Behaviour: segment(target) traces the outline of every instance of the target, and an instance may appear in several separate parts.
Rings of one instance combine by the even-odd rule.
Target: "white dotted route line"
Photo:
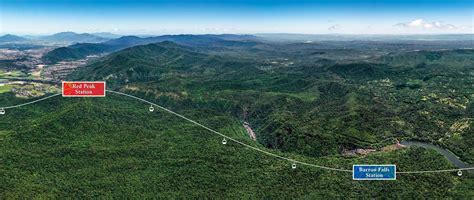
[[[292,168],[296,167],[296,163],[303,165],[329,170],[343,172],[353,172],[352,170],[342,169],[322,166],[301,161],[300,161],[286,157],[281,156],[258,148],[237,140],[229,136],[223,134],[217,131],[199,123],[182,115],[168,109],[159,105],[144,99],[135,96],[120,92],[110,90],[106,90],[107,92],[129,97],[152,105],[157,107],[165,111],[181,118],[185,120],[223,137],[224,139],[223,143],[226,143],[225,139],[228,139],[251,149],[262,153],[271,156],[284,160],[292,162]],[[442,170],[437,170],[415,171],[397,171],[396,174],[406,174],[429,173],[436,173],[451,172],[458,171],[458,172],[466,170],[474,170],[474,166],[469,168],[448,169]],[[0,113],[5,114],[5,110],[19,107],[24,106],[38,102],[57,96],[62,94],[53,94],[53,95],[35,100],[30,102],[25,103],[12,106],[0,107]]]

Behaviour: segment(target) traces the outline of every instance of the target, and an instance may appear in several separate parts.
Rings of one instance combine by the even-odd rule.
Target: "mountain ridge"
[[[208,49],[217,48],[226,48],[231,47],[235,48],[244,47],[244,48],[254,46],[258,44],[257,42],[247,40],[250,36],[244,35],[239,41],[240,35],[234,35],[229,34],[225,35],[167,35],[143,38],[136,36],[124,36],[106,41],[101,43],[92,44],[86,43],[79,43],[67,47],[54,50],[46,54],[43,59],[49,62],[56,62],[64,60],[85,58],[86,56],[94,54],[109,53],[134,46],[169,41],[182,45],[193,47],[204,47]],[[99,46],[104,51],[87,51],[87,48],[96,48]],[[61,55],[72,55],[72,53],[79,56],[66,56],[61,59]],[[83,49],[83,52],[89,52],[87,53],[74,52],[78,49]],[[231,40],[222,39],[219,37],[232,38]],[[54,57],[56,59],[50,59]]]
[[[0,43],[15,42],[16,42],[29,41],[27,40],[29,39],[18,36],[10,34],[4,34],[6,35],[0,36]]]
[[[59,42],[80,43],[84,43],[88,42],[91,43],[97,43],[106,41],[109,39],[88,33],[78,33],[72,32],[68,31],[70,32],[61,32],[46,36],[39,37],[39,40],[42,40],[52,42]]]

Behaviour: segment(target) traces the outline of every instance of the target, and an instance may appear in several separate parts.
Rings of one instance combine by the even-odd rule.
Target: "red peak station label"
[[[105,97],[105,81],[63,81],[62,84],[62,96],[65,97]]]

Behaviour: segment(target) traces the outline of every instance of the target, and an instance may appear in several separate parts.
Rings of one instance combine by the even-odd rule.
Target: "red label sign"
[[[105,97],[105,82],[78,81],[63,81],[62,84],[62,96],[65,97]]]

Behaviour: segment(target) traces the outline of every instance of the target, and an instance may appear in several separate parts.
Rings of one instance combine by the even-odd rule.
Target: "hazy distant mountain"
[[[256,36],[246,35],[233,35],[227,34],[225,35],[167,35],[143,38],[135,36],[125,36],[118,38],[109,40],[105,42],[92,44],[90,43],[80,43],[65,47],[58,48],[50,52],[43,56],[43,60],[48,63],[53,63],[65,60],[72,60],[84,58],[89,55],[114,52],[126,48],[135,46],[168,41],[181,45],[193,47],[202,47],[207,50],[223,52],[227,48],[243,48],[255,46],[260,43],[253,41],[249,41]],[[222,39],[224,38],[228,38],[230,40]]]
[[[133,46],[139,44],[143,44],[145,39],[135,36],[122,36],[122,37],[115,39],[113,39],[102,43],[109,45],[127,46]]]
[[[207,36],[209,36],[216,37],[221,39],[230,40],[242,41],[247,40],[259,40],[262,39],[254,35],[250,35],[246,34],[242,35],[238,34],[223,34],[217,35],[211,34]]]
[[[105,38],[118,38],[122,36],[108,32],[99,32],[97,33],[92,33],[92,35],[93,35]]]
[[[372,35],[368,34],[301,34],[279,33],[265,33],[263,34],[256,34],[257,37],[262,38],[266,40],[272,41],[303,42],[328,41],[472,41],[474,37],[474,34],[430,34],[408,35],[401,35],[379,34]]]
[[[77,34],[79,33],[69,32],[61,32],[52,35],[40,37],[41,41],[42,40],[53,42],[58,42],[79,43],[86,43],[84,42],[91,43],[99,43],[108,40],[107,38],[102,37],[95,35],[87,33]]]
[[[0,36],[0,43],[9,42],[17,42],[24,41],[28,40],[28,39],[21,37],[9,34],[5,34],[7,35]]]
[[[133,46],[153,43],[167,41],[171,41],[181,45],[194,46],[203,46],[207,47],[216,46],[242,46],[255,45],[258,37],[250,35],[234,35],[230,34],[220,35],[197,35],[184,34],[180,35],[164,35],[160,36],[152,37],[141,38],[136,36],[125,36],[115,39],[104,42],[104,44],[115,45],[127,46],[128,47]]]

